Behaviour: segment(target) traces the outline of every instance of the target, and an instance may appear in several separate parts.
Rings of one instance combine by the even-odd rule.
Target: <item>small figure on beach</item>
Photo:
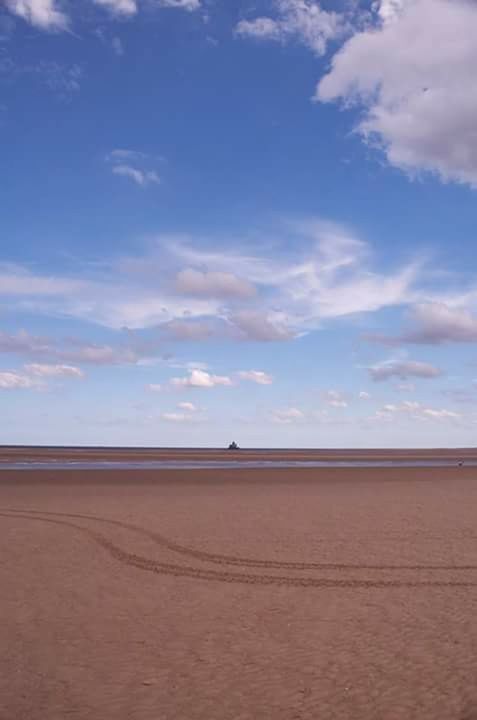
[[[237,450],[240,448],[234,440],[233,442],[229,444],[228,449],[229,450]]]

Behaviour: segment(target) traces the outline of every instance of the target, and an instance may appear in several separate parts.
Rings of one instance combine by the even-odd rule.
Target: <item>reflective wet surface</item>
[[[477,460],[470,460],[460,461],[455,459],[419,460],[372,460],[365,460],[221,460],[206,460],[176,461],[172,460],[104,461],[86,461],[64,460],[0,462],[0,470],[102,470],[116,469],[121,470],[169,470],[222,469],[245,469],[304,468],[390,468],[397,467],[408,468],[431,467],[477,467]]]

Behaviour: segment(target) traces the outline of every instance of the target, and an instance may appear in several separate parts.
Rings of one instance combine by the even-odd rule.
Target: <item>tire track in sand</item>
[[[233,565],[260,569],[295,570],[309,571],[320,570],[369,570],[386,571],[401,570],[418,571],[422,570],[437,571],[468,571],[477,570],[477,564],[456,565],[428,564],[367,564],[289,561],[254,559],[231,555],[207,552],[179,544],[158,533],[124,521],[92,515],[77,513],[68,513],[28,509],[6,508],[0,508],[0,511],[15,513],[22,513],[46,515],[88,520],[119,527],[130,531],[152,540],[169,551],[206,562],[222,565]],[[474,536],[464,538],[475,540]]]
[[[348,578],[338,579],[303,577],[242,573],[224,570],[215,570],[158,561],[125,551],[113,543],[104,535],[88,527],[57,517],[45,517],[45,515],[55,515],[70,516],[112,524],[128,529],[134,528],[138,532],[141,528],[117,521],[79,514],[53,513],[38,511],[5,510],[0,511],[0,516],[12,519],[19,518],[27,520],[47,523],[69,528],[85,535],[96,544],[102,548],[114,559],[127,566],[161,575],[192,578],[193,579],[266,586],[270,585],[303,588],[307,587],[324,588],[357,588],[442,587],[477,587],[476,581],[435,580],[379,580]],[[362,569],[362,566],[346,566],[338,565],[337,569]],[[463,565],[453,569],[466,569]],[[390,566],[394,569],[403,569],[396,566]],[[424,569],[421,565],[415,569]],[[438,565],[439,570],[446,569]],[[144,531],[146,535],[150,536],[148,531]],[[408,565],[405,569],[411,569]],[[476,569],[473,565],[470,569]]]

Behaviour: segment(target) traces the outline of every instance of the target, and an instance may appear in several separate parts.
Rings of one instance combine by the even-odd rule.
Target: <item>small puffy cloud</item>
[[[175,288],[178,293],[200,297],[237,298],[248,298],[253,297],[256,293],[254,286],[246,280],[242,279],[231,273],[227,272],[214,272],[206,271],[204,272],[192,269],[184,269],[177,274],[175,284]]]
[[[197,411],[197,406],[195,405],[191,402],[181,402],[176,406],[180,409],[186,412],[190,412],[192,413]]]
[[[443,375],[442,370],[428,363],[410,360],[408,361],[388,361],[368,368],[368,371],[373,381],[378,382],[387,380],[395,377],[401,380],[406,380],[410,377],[429,379],[435,378]]]
[[[249,37],[258,40],[265,40],[278,42],[284,44],[291,42],[298,42],[303,44],[319,57],[325,53],[328,42],[343,33],[345,29],[343,18],[339,13],[324,11],[316,0],[275,0],[274,5],[275,10],[274,17],[262,16],[249,20],[241,20],[236,27],[236,34],[243,37]]]
[[[0,390],[24,389],[37,388],[39,383],[27,375],[11,371],[2,371],[0,374]]]
[[[407,315],[409,325],[408,329],[396,336],[392,336],[376,334],[367,336],[367,339],[376,343],[389,346],[397,346],[405,344],[419,344],[438,345],[454,343],[477,343],[477,316],[464,307],[454,307],[442,302],[423,302],[413,306]]]
[[[251,370],[247,371],[239,371],[237,374],[240,379],[252,382],[263,385],[271,385],[273,382],[273,377],[263,371]]]
[[[362,400],[367,400],[371,399],[371,394],[365,391],[360,391],[358,395],[358,398]]]
[[[250,310],[244,310],[236,313],[231,316],[230,320],[241,332],[243,339],[261,342],[271,342],[291,340],[294,336],[292,332],[282,324],[274,321],[273,319],[260,311]]]
[[[366,143],[382,149],[389,163],[414,176],[424,172],[434,173],[444,181],[455,181],[477,187],[477,145],[475,139],[475,118],[477,114],[477,89],[474,69],[477,64],[477,3],[467,0],[378,0],[371,15],[372,20],[350,37],[333,58],[330,71],[319,81],[315,99],[325,102],[339,101],[345,109],[355,105],[362,111],[356,129]]]
[[[467,310],[460,308],[452,308],[443,303],[423,303],[415,306],[411,313],[411,321],[415,327],[401,336],[403,342],[424,344],[465,343],[477,342],[477,317]]]
[[[233,384],[232,379],[227,376],[214,375],[199,369],[192,369],[188,376],[172,378],[170,384],[175,387],[182,388],[202,388],[209,389],[218,386],[232,386]]]
[[[152,383],[154,384],[148,384],[146,388],[153,392],[161,392],[162,390],[163,389],[161,384],[156,384]]]
[[[131,179],[134,182],[141,187],[145,187],[151,184],[160,184],[160,179],[156,171],[147,171],[132,167],[131,165],[119,164],[112,167],[113,174]]]
[[[121,56],[124,54],[124,48],[121,39],[117,36],[116,36],[112,38],[111,42],[111,46],[113,50],[116,55]]]
[[[144,188],[154,184],[161,184],[161,179],[155,167],[157,160],[144,153],[129,149],[123,149],[119,148],[110,152],[106,159],[110,163],[112,172],[115,175],[129,179],[137,185]]]
[[[201,0],[159,0],[159,6],[165,8],[174,8],[183,9],[187,11],[194,11],[200,9],[201,5]]]
[[[396,389],[398,392],[407,393],[411,393],[415,391],[415,386],[413,383],[409,382],[402,382],[404,383],[399,383],[396,385]]]
[[[96,5],[104,7],[107,10],[113,15],[119,17],[128,17],[137,13],[137,5],[136,0],[92,0]]]
[[[348,403],[343,393],[333,390],[329,390],[324,393],[324,399],[326,403],[332,407],[339,408],[344,408],[348,407]]]
[[[28,373],[37,377],[41,377],[45,378],[52,377],[67,377],[84,378],[84,372],[79,368],[75,366],[58,364],[54,365],[46,364],[39,364],[35,363],[24,365],[25,369]]]
[[[300,410],[291,406],[290,408],[276,410],[271,413],[271,417],[274,422],[281,424],[290,424],[302,421],[305,419],[304,413]]]
[[[162,419],[168,422],[181,423],[186,422],[190,422],[195,419],[191,415],[184,413],[169,412],[165,412],[160,415]]]
[[[5,0],[7,9],[16,16],[20,17],[32,25],[40,29],[50,31],[57,31],[66,30],[69,24],[68,17],[60,9],[59,3],[55,0]]]
[[[435,420],[439,421],[446,420],[459,420],[462,415],[446,408],[432,408],[424,406],[418,402],[412,401],[406,401],[398,405],[394,404],[386,404],[381,409],[376,412],[375,419],[380,420],[392,420],[393,418],[406,417],[416,420]]]

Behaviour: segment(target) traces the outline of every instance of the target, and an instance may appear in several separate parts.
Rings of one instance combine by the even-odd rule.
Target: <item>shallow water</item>
[[[169,460],[111,461],[87,461],[63,460],[4,462],[0,462],[0,470],[108,470],[112,469],[123,470],[180,470],[213,469],[318,468],[385,468],[456,467],[460,466],[471,467],[477,467],[477,460],[469,460],[463,461],[443,459],[439,460],[373,460],[253,460],[249,461],[243,460],[216,461],[210,460],[173,461]]]

